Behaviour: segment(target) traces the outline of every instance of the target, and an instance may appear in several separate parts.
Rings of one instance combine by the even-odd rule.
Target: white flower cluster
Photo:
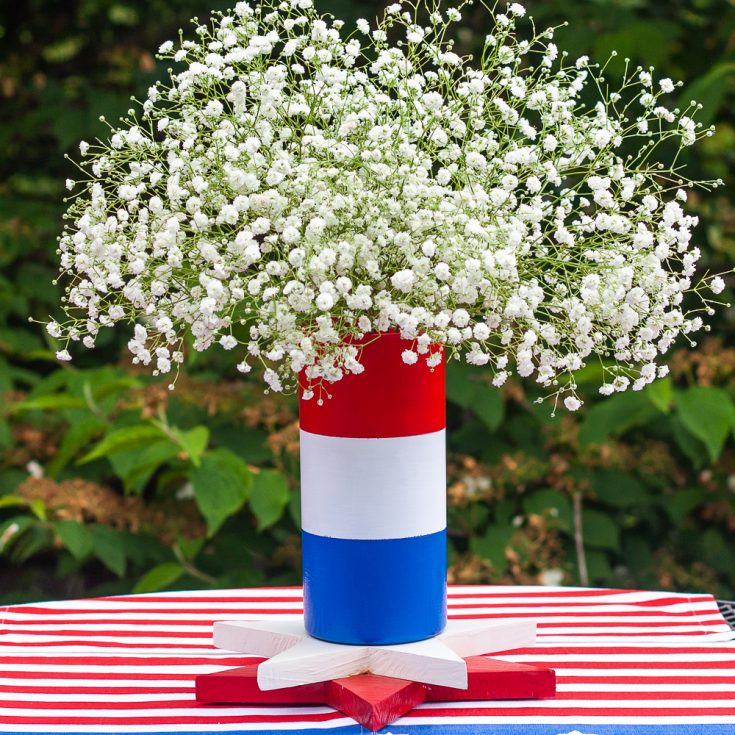
[[[414,346],[402,354],[406,363],[441,359],[431,345],[442,344],[448,354],[492,369],[497,387],[513,372],[535,380],[572,410],[579,406],[573,374],[593,358],[603,360],[605,393],[644,386],[666,370],[655,363],[677,337],[703,327],[700,315],[683,310],[684,295],[707,284],[692,285],[699,251],[690,241],[696,218],[685,213],[686,188],[694,183],[655,161],[658,145],[687,146],[706,133],[692,121],[691,110],[669,110],[660,99],[675,88],[670,79],[654,84],[650,71],[630,70],[617,93],[585,107],[581,93],[600,73],[584,58],[565,66],[548,30],[527,41],[516,37],[515,23],[526,11],[516,1],[498,14],[477,66],[455,54],[450,38],[460,10],[431,10],[422,26],[412,6],[391,5],[376,28],[363,19],[349,35],[341,22],[315,12],[311,0],[239,2],[234,10],[197,29],[198,40],[162,44],[160,55],[185,65],[168,84],[151,87],[138,119],[133,111],[105,145],[81,145],[87,179],[69,211],[71,222],[60,241],[62,270],[68,278],[66,324],[48,324],[50,334],[67,340],[58,358],[67,360],[69,340],[93,347],[99,330],[119,322],[136,323],[129,345],[134,360],[162,373],[178,370],[189,338],[197,351],[215,344],[242,352],[241,372],[260,360],[272,390],[292,389],[301,370],[316,384],[362,370],[356,336],[398,329]],[[700,295],[699,312],[712,309]],[[402,40],[389,46],[389,32]]]

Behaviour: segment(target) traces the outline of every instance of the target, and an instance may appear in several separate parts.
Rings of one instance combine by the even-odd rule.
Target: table
[[[253,659],[211,647],[211,623],[224,619],[255,619],[300,615],[302,601],[300,588],[268,588],[260,589],[161,593],[7,606],[0,613],[0,733],[269,733],[350,735],[366,731],[329,707],[251,707],[196,704],[193,697],[194,676],[248,663]],[[539,645],[496,656],[512,661],[545,664],[557,670],[558,694],[554,700],[425,704],[383,730],[394,735],[557,735],[576,732],[588,735],[735,735],[735,637],[710,595],[556,587],[458,586],[449,589],[449,617],[464,618],[534,617],[539,621]]]

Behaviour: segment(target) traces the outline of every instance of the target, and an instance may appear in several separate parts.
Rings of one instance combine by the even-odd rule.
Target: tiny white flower
[[[402,351],[402,359],[404,363],[410,365],[415,364],[418,360],[418,356],[416,352],[412,350],[407,350]]]
[[[60,361],[71,361],[72,358],[68,350],[64,349],[56,352],[56,359]]]
[[[471,365],[493,365],[493,385],[502,386],[513,374],[531,378],[571,410],[579,408],[571,376],[593,355],[616,362],[601,393],[643,388],[662,372],[655,364],[681,334],[704,327],[695,299],[726,287],[720,276],[695,282],[700,252],[692,242],[697,218],[684,210],[685,189],[670,190],[661,183],[679,178],[668,166],[656,167],[656,142],[672,136],[689,146],[708,133],[689,115],[657,103],[678,86],[667,77],[654,86],[651,70],[637,70],[640,85],[623,85],[638,107],[621,104],[620,88],[596,89],[597,68],[584,56],[573,66],[554,64],[560,53],[549,30],[533,40],[518,39],[513,29],[526,12],[521,0],[497,13],[481,70],[457,54],[450,33],[434,32],[462,19],[456,8],[429,13],[433,31],[418,25],[407,4],[391,3],[386,21],[374,31],[365,19],[356,21],[357,34],[340,35],[341,21],[319,14],[311,0],[238,1],[234,11],[196,29],[197,39],[163,43],[159,53],[182,63],[166,81],[150,87],[137,124],[134,113],[98,145],[79,144],[90,165],[58,245],[69,317],[46,326],[52,338],[93,348],[99,330],[123,322],[137,323],[128,344],[134,362],[165,374],[184,362],[180,341],[189,332],[194,350],[242,345],[248,357],[237,370],[249,372],[249,362],[266,359],[265,383],[279,392],[303,372],[317,384],[334,382],[365,369],[346,333],[398,331],[415,344],[402,358],[438,365],[442,355],[431,347],[439,343]],[[650,168],[637,166],[622,154],[644,136],[651,141]]]
[[[558,586],[564,583],[564,573],[562,569],[556,568],[543,570],[539,575],[539,583],[546,586]],[[575,734],[570,732],[566,735],[573,735]],[[578,735],[582,735],[580,732]]]
[[[36,479],[41,479],[44,475],[44,468],[40,463],[35,460],[30,460],[26,465],[26,470],[30,476]]]
[[[525,15],[526,11],[525,7],[519,3],[513,3],[508,7],[509,12],[516,16],[521,17]]]
[[[566,408],[570,411],[576,411],[581,407],[582,403],[579,399],[573,396],[569,396],[564,399],[564,404]]]
[[[415,273],[410,269],[404,269],[394,274],[391,278],[392,285],[398,290],[404,293],[408,293],[411,289],[415,281]]]
[[[320,310],[324,311],[328,311],[333,307],[334,303],[334,298],[331,294],[326,292],[322,292],[317,296],[316,301],[316,305]]]
[[[717,276],[710,281],[710,289],[714,294],[718,294],[722,293],[725,288],[725,281],[721,277]]]

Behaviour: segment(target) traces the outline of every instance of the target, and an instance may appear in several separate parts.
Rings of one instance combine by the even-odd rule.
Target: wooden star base
[[[416,682],[373,674],[364,674],[281,689],[261,690],[258,684],[258,668],[262,661],[242,667],[200,676],[196,680],[196,699],[204,703],[273,704],[295,705],[320,704],[334,707],[373,732],[389,724],[423,702],[546,698],[555,696],[555,674],[553,670],[478,656],[466,657],[468,687],[463,689]]]
[[[536,638],[536,623],[532,620],[449,620],[444,631],[433,638],[406,644],[388,645],[350,645],[331,643],[311,637],[306,633],[302,619],[257,621],[222,621],[214,623],[213,642],[216,647],[260,657],[270,657],[258,669],[258,684],[261,690],[281,689],[369,673],[399,679],[458,688],[467,688],[467,667],[464,659],[471,656],[489,654],[533,645]]]

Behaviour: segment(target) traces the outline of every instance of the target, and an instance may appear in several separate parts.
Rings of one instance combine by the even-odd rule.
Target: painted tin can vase
[[[446,623],[446,499],[445,382],[444,363],[430,369],[422,356],[417,364],[406,365],[401,353],[413,345],[394,332],[367,336],[361,343],[364,373],[348,376],[328,387],[330,396],[319,406],[316,397],[300,401],[301,495],[304,613],[306,630],[316,638],[345,644],[395,644],[422,640],[441,633]]]

